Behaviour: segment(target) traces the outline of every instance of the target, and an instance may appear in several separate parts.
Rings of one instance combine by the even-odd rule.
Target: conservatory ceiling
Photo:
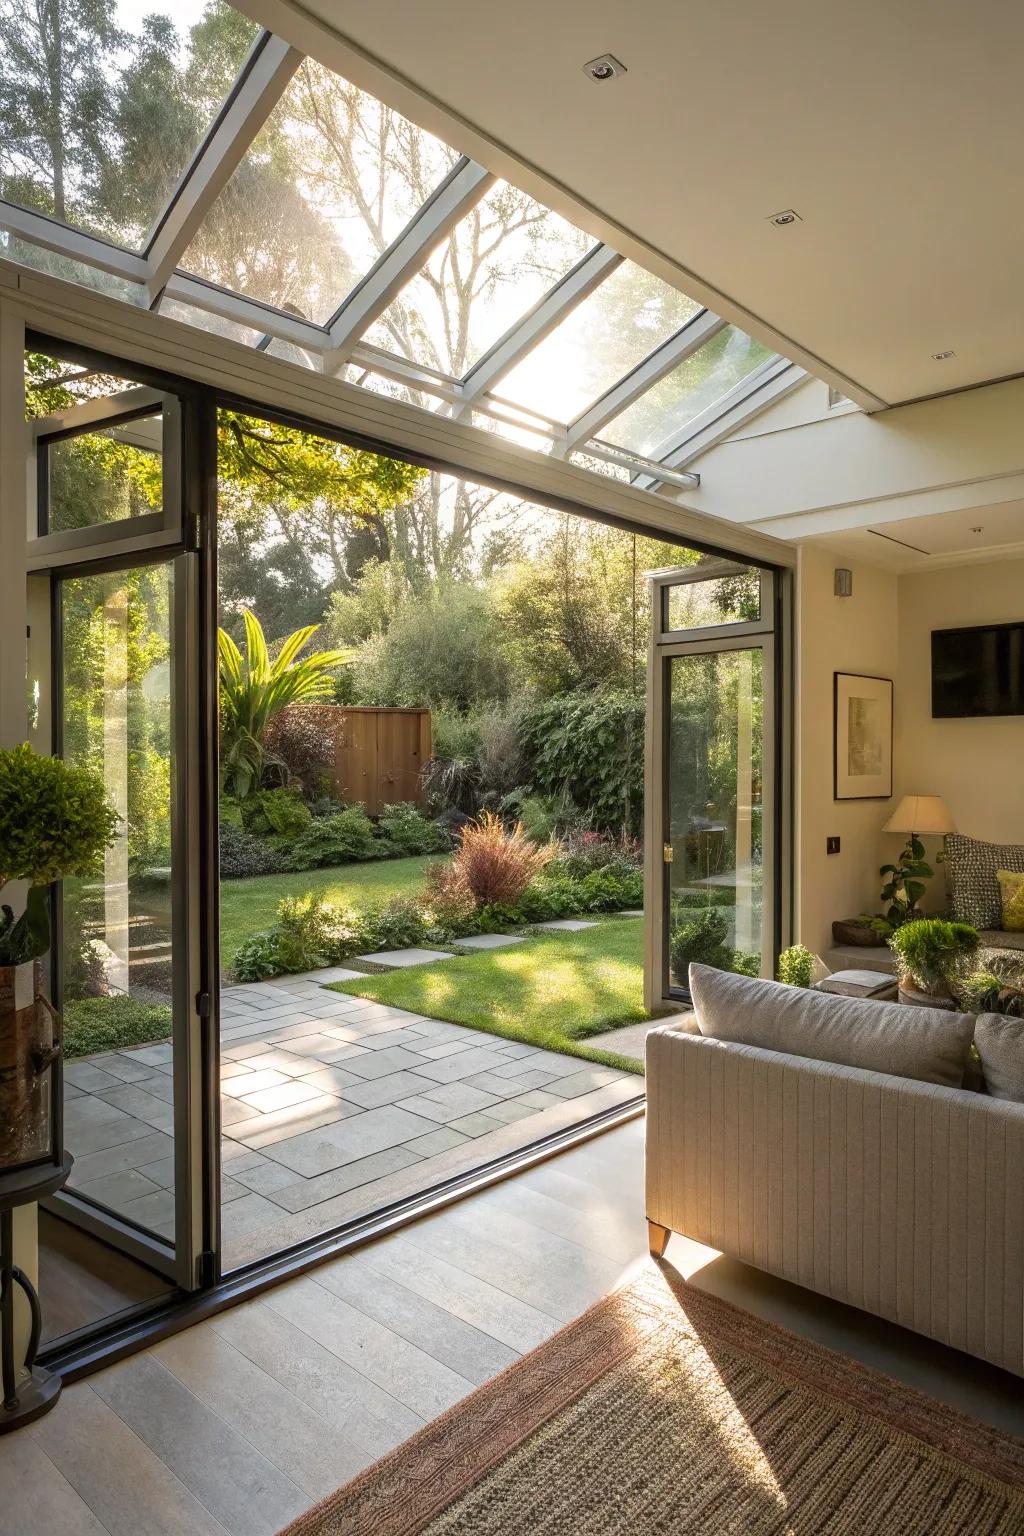
[[[339,76],[217,0],[121,0],[108,11],[59,4],[64,51],[58,79],[40,20],[46,10],[0,0],[0,256],[294,362],[496,432],[624,480],[673,494],[697,481],[685,464],[718,423],[737,425],[804,381],[805,371]]]

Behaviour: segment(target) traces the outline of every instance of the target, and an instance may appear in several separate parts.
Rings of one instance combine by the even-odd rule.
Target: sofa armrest
[[[647,1038],[647,1219],[771,1272],[1024,1374],[1024,1106],[960,1090],[800,1058],[670,1030],[654,1030]]]

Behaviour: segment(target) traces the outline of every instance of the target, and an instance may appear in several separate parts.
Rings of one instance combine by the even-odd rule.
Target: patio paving
[[[224,989],[221,1006],[222,1221],[225,1268],[248,1262],[517,1147],[638,1094],[637,1076],[440,1020],[326,990],[321,981],[356,974],[337,969]],[[72,1061],[66,1069],[65,1143],[76,1159],[70,1187],[163,1236],[172,1236],[174,1173],[172,1047],[164,1042]]]
[[[449,951],[413,947],[361,955],[356,957],[359,961],[380,966],[388,969],[403,968],[440,961],[452,959],[454,955]]]

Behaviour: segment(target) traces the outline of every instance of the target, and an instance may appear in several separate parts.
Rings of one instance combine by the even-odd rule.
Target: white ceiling
[[[1024,7],[1001,0],[867,0],[845,7],[799,0],[691,0],[578,0],[424,4],[422,0],[304,0],[303,12],[320,19],[397,77],[404,110],[410,111],[409,85],[425,100],[418,117],[480,160],[482,140],[492,146],[491,168],[501,171],[511,156],[549,184],[549,202],[575,199],[670,260],[750,316],[766,340],[789,339],[792,353],[890,404],[1024,371],[1024,298],[1020,264],[1024,241]],[[290,0],[241,0],[246,9],[277,29],[310,46],[310,25]],[[598,86],[581,73],[584,60],[612,51],[629,68],[626,76]],[[803,222],[777,230],[767,216],[784,208],[796,208]],[[957,356],[937,363],[930,354],[948,349]]]
[[[1024,500],[1012,501],[908,519],[811,538],[806,542],[824,544],[853,558],[858,557],[901,573],[942,566],[960,566],[1002,558],[1018,558],[1024,554]]]

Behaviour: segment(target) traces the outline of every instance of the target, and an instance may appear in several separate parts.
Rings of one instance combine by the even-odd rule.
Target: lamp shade
[[[903,795],[895,811],[884,825],[883,831],[908,833],[943,834],[955,831],[955,825],[942,797],[930,795]]]

